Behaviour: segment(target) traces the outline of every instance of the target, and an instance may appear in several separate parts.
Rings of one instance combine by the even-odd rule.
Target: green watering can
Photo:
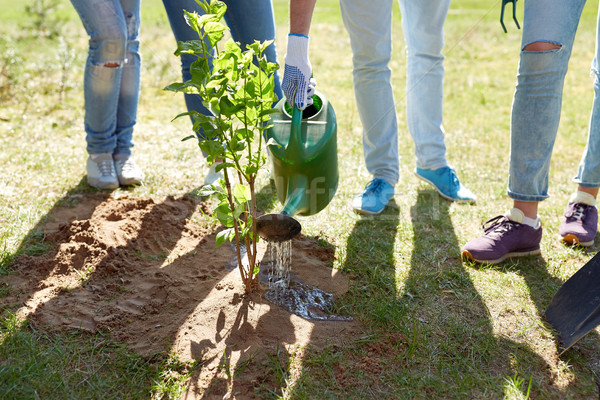
[[[257,219],[257,231],[260,236],[271,241],[283,241],[291,239],[301,231],[300,223],[291,217],[296,214],[306,216],[316,214],[327,206],[335,194],[339,180],[337,158],[337,124],[334,109],[322,93],[317,92],[312,96],[313,104],[302,111],[288,105],[285,98],[279,101],[275,108],[277,112],[272,115],[272,127],[266,131],[267,140],[271,140],[268,148],[271,157],[273,176],[279,201],[284,205],[280,214],[268,214]]]

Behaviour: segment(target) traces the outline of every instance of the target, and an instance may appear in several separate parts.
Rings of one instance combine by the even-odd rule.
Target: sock
[[[535,229],[539,229],[539,228],[541,224],[541,219],[538,214],[535,219],[527,217],[524,217],[523,222],[523,224],[533,227]]]
[[[511,208],[505,215],[509,220],[527,225],[532,227],[538,230],[541,225],[541,219],[538,214],[535,219],[527,217],[524,214],[520,209],[516,208]]]
[[[570,196],[569,202],[581,203],[592,206],[596,206],[596,200],[594,196],[588,193],[582,191],[578,191],[574,193]]]

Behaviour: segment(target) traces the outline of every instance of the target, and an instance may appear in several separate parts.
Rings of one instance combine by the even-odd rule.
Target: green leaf
[[[190,64],[190,69],[191,81],[199,85],[205,85],[206,82],[211,76],[210,66],[205,58],[200,58]]]
[[[232,212],[228,205],[226,204],[222,204],[216,208],[214,214],[221,224],[226,227],[233,227],[233,219]]]
[[[203,57],[203,53],[205,49],[201,41],[199,40],[192,40],[188,41],[179,41],[178,46],[174,54],[179,57],[182,54],[194,54],[198,55],[201,59]]]
[[[223,148],[222,144],[217,141],[213,140],[202,139],[204,140],[200,140],[199,145],[200,149],[205,153],[214,157],[217,158],[223,153]]]
[[[223,115],[229,116],[233,115],[239,111],[244,109],[244,105],[242,104],[236,104],[231,101],[228,97],[224,97],[220,99],[219,104],[220,114]]]
[[[169,85],[164,89],[167,90],[177,92],[182,92],[186,94],[202,94],[202,88],[201,86],[189,81],[182,83],[174,83]]]
[[[261,110],[259,114],[261,117],[267,115],[274,114],[279,112],[279,110],[271,108],[266,108],[262,110]]]
[[[241,184],[237,184],[235,187],[234,192],[234,196],[237,202],[241,203],[245,203],[251,199],[251,192],[249,187],[245,185]]]
[[[196,138],[196,136],[194,135],[190,135],[185,137],[181,140],[182,142],[185,141]]]
[[[235,237],[235,235],[234,228],[229,228],[224,230],[217,233],[216,238],[216,243],[217,247],[220,247],[224,242],[228,241],[232,242]]]
[[[224,25],[219,22],[210,21],[205,24],[204,29],[205,33],[208,38],[211,47],[213,47],[224,37],[224,33],[227,29]]]

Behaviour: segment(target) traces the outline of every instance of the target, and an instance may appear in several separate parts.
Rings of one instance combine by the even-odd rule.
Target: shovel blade
[[[600,253],[597,253],[594,257],[562,285],[551,301],[545,312],[546,319],[558,333],[560,341],[560,354],[564,353],[580,339],[600,324]]]

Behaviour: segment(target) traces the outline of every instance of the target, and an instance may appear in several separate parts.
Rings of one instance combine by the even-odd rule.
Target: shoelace
[[[103,160],[97,163],[99,171],[100,171],[102,177],[111,176],[115,174],[113,161],[109,159],[105,160]]]
[[[573,205],[573,209],[571,213],[567,213],[565,216],[568,218],[572,218],[575,220],[582,220],[584,217],[587,210],[589,206],[581,203],[576,203]]]
[[[450,169],[450,173],[451,187],[455,187],[459,186],[459,182],[458,178],[454,169]]]
[[[132,159],[128,159],[124,161],[122,160],[117,161],[117,163],[121,168],[122,173],[131,173],[135,171],[136,167]]]
[[[379,194],[383,189],[384,181],[381,179],[378,179],[374,180],[366,187],[364,192],[372,191],[375,194]]]
[[[518,223],[512,221],[503,215],[499,215],[485,222],[482,226],[485,234],[494,233],[501,234],[507,232],[516,227]]]

